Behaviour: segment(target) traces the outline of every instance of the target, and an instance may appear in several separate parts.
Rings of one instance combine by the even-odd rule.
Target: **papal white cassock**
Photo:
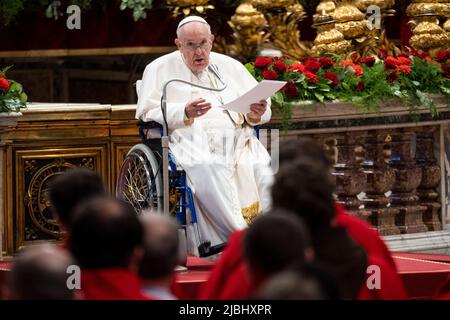
[[[254,134],[254,128],[248,124],[245,115],[225,110],[220,106],[237,98],[255,86],[257,82],[241,63],[225,55],[210,52],[210,64],[216,65],[223,80],[229,85],[223,92],[215,92],[199,89],[192,86],[175,82],[169,85],[167,99],[167,120],[170,135],[169,146],[178,164],[185,170],[188,180],[188,185],[193,189],[201,241],[211,241],[212,246],[225,242],[232,231],[238,230],[246,227],[249,221],[270,207],[270,188],[273,181],[273,174],[270,168],[270,155]],[[155,121],[162,124],[163,118],[160,106],[163,86],[166,81],[177,78],[210,87],[222,87],[216,75],[206,68],[201,74],[195,75],[187,66],[178,50],[155,60],[147,66],[144,72],[138,96],[136,118],[146,121]],[[192,120],[188,120],[185,115],[185,107],[188,102],[197,98],[203,98],[212,104],[212,108],[205,114]],[[270,121],[271,113],[269,101],[268,107],[259,124]],[[191,242],[190,253],[194,253]]]

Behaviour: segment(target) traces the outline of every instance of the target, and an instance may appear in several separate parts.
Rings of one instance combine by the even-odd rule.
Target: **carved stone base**
[[[379,209],[373,209],[371,212],[371,222],[376,228],[380,234],[384,236],[387,235],[396,235],[401,233],[399,228],[395,223],[395,219],[396,215],[401,211],[395,208],[381,208]]]
[[[402,234],[411,233],[426,232],[427,228],[423,222],[423,214],[427,209],[427,207],[419,205],[406,205],[404,206],[397,206],[394,208],[399,210],[399,213],[395,217],[395,221],[397,226]]]
[[[435,231],[442,230],[442,225],[440,219],[440,212],[441,204],[436,202],[430,202],[426,203],[420,203],[420,205],[424,206],[428,209],[423,213],[423,221],[426,226],[428,229],[428,231]]]

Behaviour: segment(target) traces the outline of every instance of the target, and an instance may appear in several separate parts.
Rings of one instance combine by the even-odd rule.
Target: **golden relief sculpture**
[[[250,2],[254,7],[264,14],[265,19],[267,20],[270,38],[269,46],[282,51],[285,54],[297,58],[308,54],[309,50],[307,46],[300,41],[301,36],[297,23],[304,19],[305,13],[303,8],[297,1],[291,0],[275,0],[271,1],[267,0],[254,0]]]
[[[228,23],[233,30],[233,37],[234,43],[227,48],[226,52],[231,55],[242,61],[248,61],[254,58],[257,54],[259,45],[265,43],[269,36],[269,35],[263,31],[267,24],[267,22],[263,14],[254,8],[252,4],[247,2],[239,5]]]
[[[441,28],[439,19],[440,17],[448,19],[450,18],[450,1],[446,0],[413,0],[407,9],[407,14],[413,19],[409,22],[412,26],[413,35],[410,40],[410,45],[417,49],[427,50],[437,48],[448,48],[450,39],[448,33],[445,29],[445,22]]]
[[[202,15],[208,10],[214,9],[213,5],[209,4],[209,0],[167,0],[166,2],[168,7],[173,11],[173,16],[176,17],[180,15],[186,16],[198,14]]]
[[[344,39],[344,35],[335,28],[335,22],[332,16],[324,12],[324,14],[316,14],[314,17],[314,23],[313,27],[317,28],[317,35],[314,41],[314,44],[311,50],[311,55],[316,56],[320,56],[326,53],[343,54],[348,52],[351,47],[351,41]]]
[[[363,41],[365,37],[367,29],[367,25],[364,14],[352,3],[346,0],[340,0],[337,6],[333,13],[333,17],[336,22],[336,29],[344,35],[345,39],[352,40],[354,39],[359,42]]]

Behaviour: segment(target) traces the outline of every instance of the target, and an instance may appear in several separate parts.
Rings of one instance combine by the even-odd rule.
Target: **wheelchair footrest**
[[[226,243],[219,244],[214,246],[211,246],[211,242],[207,241],[198,246],[199,256],[202,257],[206,257],[214,255],[219,253],[223,251],[226,245]]]

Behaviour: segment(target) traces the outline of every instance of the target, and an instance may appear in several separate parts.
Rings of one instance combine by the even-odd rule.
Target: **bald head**
[[[74,263],[70,255],[64,250],[54,245],[45,244],[36,245],[25,248],[20,253],[14,260],[13,266],[9,278],[9,294],[12,299],[25,300],[70,300],[74,298],[74,292],[67,287],[68,267]]]
[[[178,229],[176,223],[171,219],[160,214],[148,214],[142,216],[141,220],[144,230],[144,256],[141,262],[140,271],[140,275],[143,279],[154,280],[171,275],[178,261],[179,248],[178,243]]]

